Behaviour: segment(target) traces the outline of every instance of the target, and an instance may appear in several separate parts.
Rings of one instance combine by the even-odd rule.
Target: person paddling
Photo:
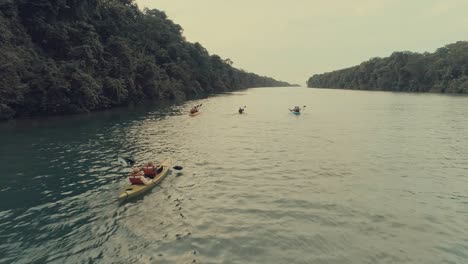
[[[204,104],[198,104],[200,105],[193,106],[189,112],[189,115],[192,116],[198,115],[200,113],[199,108]]]
[[[144,175],[143,171],[141,171],[141,169],[137,167],[135,167],[132,172],[129,178],[130,183],[133,185],[147,185],[151,184],[151,180],[147,179]]]
[[[238,109],[239,114],[242,114],[244,112],[245,108],[239,107],[239,111]]]
[[[149,178],[152,179],[159,173],[161,172],[163,168],[160,166],[158,166],[156,167],[153,162],[148,162],[142,169],[144,173],[144,176]]]
[[[199,107],[200,107],[204,104],[201,104],[197,105],[191,108],[193,109],[190,110],[190,114],[192,114],[192,115],[197,113],[198,111],[199,113]]]
[[[295,106],[293,110],[294,112],[299,113],[301,109],[300,108],[299,106]]]

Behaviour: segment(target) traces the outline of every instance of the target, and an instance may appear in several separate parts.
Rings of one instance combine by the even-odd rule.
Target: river
[[[0,263],[357,263],[468,263],[468,97],[464,96],[292,88],[257,88],[176,104],[116,109],[84,115],[30,119],[0,123],[0,209]],[[183,171],[174,171],[157,187],[139,199],[119,205],[116,194],[124,187],[130,168],[117,163],[118,156],[134,157],[139,163],[171,157],[175,165],[184,166]],[[202,103],[200,116],[190,117],[187,113],[191,106]],[[301,115],[292,115],[288,109],[296,105],[306,106]],[[246,105],[246,114],[238,115],[237,108]]]

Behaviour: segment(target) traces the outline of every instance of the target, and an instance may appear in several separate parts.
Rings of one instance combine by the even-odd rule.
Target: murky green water
[[[194,263],[366,263],[468,263],[468,97],[458,96],[286,88],[272,89],[250,89],[250,90],[172,106],[114,110],[82,116],[27,120],[0,124],[0,211],[0,263]],[[182,172],[173,171],[163,183],[138,200],[119,206],[116,200],[118,192],[125,184],[129,169],[118,165],[116,159],[119,155],[135,157],[140,162],[171,157],[176,165],[185,166]],[[193,118],[187,115],[188,108],[202,102],[202,114]],[[287,109],[295,105],[308,105],[301,116],[293,116]],[[237,115],[237,107],[247,105],[246,115]]]

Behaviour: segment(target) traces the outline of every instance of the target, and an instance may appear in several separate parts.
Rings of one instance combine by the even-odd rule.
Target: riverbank
[[[9,1],[0,3],[0,61],[4,62],[0,67],[0,119],[9,119],[27,116],[85,113],[93,111],[139,103],[144,100],[174,100],[202,93],[225,92],[254,87],[290,86],[290,84],[233,67],[233,61],[208,52],[201,44],[188,42],[183,35],[183,28],[169,19],[165,13],[156,9],[146,9],[142,12],[133,1],[107,0],[87,0],[67,2],[46,0],[38,4],[28,1]]]
[[[440,48],[433,53],[399,52],[392,53],[391,56],[384,58],[373,58],[356,66],[344,69],[326,73],[313,75],[307,82],[308,88],[316,87],[332,89],[374,90],[400,92],[426,92],[439,93],[468,94],[468,73],[466,65],[466,58],[468,58],[468,41],[459,41]]]

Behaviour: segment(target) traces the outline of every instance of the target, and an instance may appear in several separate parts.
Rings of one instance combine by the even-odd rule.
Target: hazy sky
[[[230,58],[238,68],[290,82],[302,84],[312,75],[355,65],[370,58],[388,56],[394,51],[433,51],[437,48],[459,40],[468,40],[468,0],[136,0],[140,7],[156,8],[165,11],[169,18],[184,28],[184,34],[188,41],[201,43],[212,54],[217,54],[224,58]]]

